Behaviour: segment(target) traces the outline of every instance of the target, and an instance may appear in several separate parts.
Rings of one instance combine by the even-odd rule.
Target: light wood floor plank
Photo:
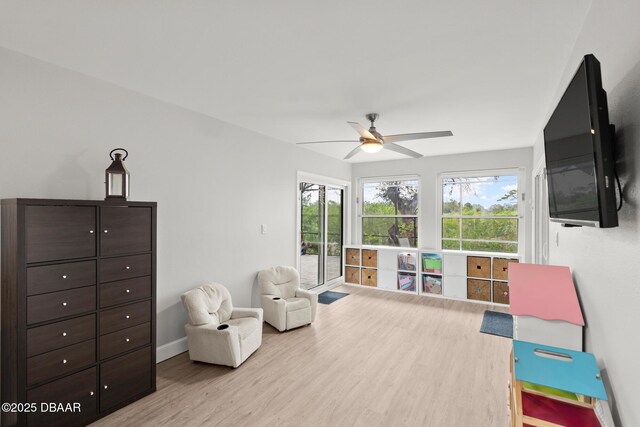
[[[159,364],[157,370],[157,392],[97,422],[96,426],[393,426],[505,426],[508,420],[507,397],[509,339],[478,333],[486,305],[386,292],[346,285],[336,290],[352,294],[329,305],[319,304],[317,320],[313,325],[281,334],[265,324],[262,347],[237,369],[191,362],[186,352]]]

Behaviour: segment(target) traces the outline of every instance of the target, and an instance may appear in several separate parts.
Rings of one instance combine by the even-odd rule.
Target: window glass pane
[[[460,239],[460,218],[442,218],[442,238],[451,238]]]
[[[460,178],[459,183],[462,195],[463,215],[468,216],[517,216],[518,212],[517,181],[517,176],[495,176],[491,177]]]
[[[412,247],[417,247],[417,241],[416,228],[417,218],[402,218],[392,217],[388,218],[368,217],[362,217],[362,243],[366,245],[382,245]]]
[[[395,181],[367,182],[363,184],[363,215],[417,215],[418,211],[418,180],[406,180],[404,181]]]
[[[442,243],[442,249],[459,250],[460,250],[460,241],[458,240],[443,240]]]
[[[462,250],[473,251],[503,252],[504,253],[517,253],[517,243],[509,243],[487,242],[462,241]]]
[[[447,182],[449,180],[445,180],[445,183],[443,185],[443,197],[442,216],[456,216],[460,215],[460,187],[458,184]]]
[[[462,239],[497,240],[518,242],[518,220],[515,218],[486,218],[482,219],[470,218],[462,218]]]
[[[337,188],[327,187],[326,191],[327,207],[327,253],[326,280],[331,280],[341,276],[342,272],[342,256],[343,216],[343,189]]]

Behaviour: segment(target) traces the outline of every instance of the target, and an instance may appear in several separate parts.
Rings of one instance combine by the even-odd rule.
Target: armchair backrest
[[[233,309],[231,296],[227,289],[222,285],[217,283],[211,283],[200,286],[181,295],[182,302],[187,312],[189,323],[194,326],[213,323],[218,324],[226,321],[230,319]]]
[[[300,277],[298,272],[295,268],[286,266],[279,266],[263,270],[258,273],[258,280],[262,295],[275,295],[285,299],[294,297],[296,291],[300,286]]]

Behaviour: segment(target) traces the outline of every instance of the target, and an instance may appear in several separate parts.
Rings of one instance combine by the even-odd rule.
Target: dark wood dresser
[[[29,199],[2,199],[1,222],[1,323],[1,403],[16,403],[16,412],[2,411],[2,425],[57,426],[85,425],[155,391],[156,303],[156,202],[129,202]],[[63,404],[62,408],[70,411],[51,410],[49,403]],[[73,403],[80,403],[80,411],[73,410]]]

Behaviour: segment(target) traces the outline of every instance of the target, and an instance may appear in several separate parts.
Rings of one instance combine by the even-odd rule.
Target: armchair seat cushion
[[[241,318],[232,319],[226,322],[231,326],[236,326],[238,329],[238,334],[241,340],[245,339],[259,329],[261,325],[257,319],[253,317],[247,317]]]
[[[305,298],[300,298],[292,297],[294,298],[289,298],[285,300],[286,306],[286,311],[289,312],[298,310],[310,307],[310,303],[309,299]]]

